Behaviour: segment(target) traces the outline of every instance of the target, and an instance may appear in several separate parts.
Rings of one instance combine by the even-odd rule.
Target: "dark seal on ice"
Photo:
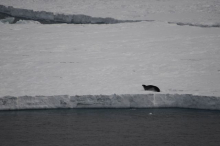
[[[157,86],[151,85],[142,85],[144,89],[144,90],[149,91],[160,92],[160,90]]]

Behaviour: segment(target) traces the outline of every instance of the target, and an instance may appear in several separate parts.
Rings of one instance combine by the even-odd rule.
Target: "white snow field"
[[[154,100],[159,95],[168,100],[164,106],[168,107],[171,99],[175,102],[175,106],[170,107],[186,107],[210,109],[219,109],[220,83],[220,0],[196,0],[192,1],[188,0],[184,1],[178,0],[110,0],[64,0],[0,0],[0,5],[11,6],[15,8],[30,9],[37,11],[44,11],[56,13],[71,14],[82,14],[94,17],[109,17],[121,20],[156,20],[152,22],[141,22],[129,23],[107,24],[100,25],[94,24],[51,24],[45,25],[32,21],[21,21],[17,24],[0,23],[0,108],[3,109],[6,104],[13,106],[13,102],[5,102],[6,98],[10,100],[15,98],[17,103],[18,99],[22,99],[27,95],[34,99],[36,95],[43,95],[47,101],[50,96],[58,99],[64,96],[51,96],[54,95],[72,95],[68,99],[76,95],[84,95],[88,100],[94,96],[102,97],[100,94],[113,98],[117,93],[117,96],[125,98],[125,93],[129,101],[129,108],[133,99],[142,107],[143,102],[142,98],[146,96],[151,100],[150,94],[142,88],[142,84],[158,86],[162,92],[161,94],[153,94]],[[197,106],[198,101],[206,105],[203,107]],[[9,109],[23,109],[17,105]],[[185,96],[192,99],[182,101]],[[159,107],[157,102],[153,107]],[[201,101],[198,100],[199,96],[201,96]],[[24,110],[28,103],[23,106]],[[189,26],[192,24],[197,24],[194,26]],[[177,25],[176,23],[185,25]]]

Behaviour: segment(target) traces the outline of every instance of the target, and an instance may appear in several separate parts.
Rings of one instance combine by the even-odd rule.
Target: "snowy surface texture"
[[[9,96],[22,96],[26,95],[31,96],[42,95],[46,96],[55,95],[97,95],[102,94],[106,95],[117,94],[144,94],[149,93],[142,89],[142,84],[150,84],[158,86],[164,94],[171,93],[216,96],[220,96],[220,28],[215,26],[219,26],[220,20],[220,0],[161,0],[157,1],[153,0],[139,0],[135,1],[131,0],[73,0],[5,0],[0,0],[0,5],[11,6],[17,8],[50,12],[54,14],[76,15],[81,14],[93,17],[110,17],[120,20],[156,20],[151,22],[124,23],[103,25],[89,24],[85,25],[62,24],[44,25],[36,23],[31,23],[27,21],[20,21],[19,24],[5,24],[0,22],[0,97]],[[8,17],[6,21],[10,21]]]
[[[141,85],[144,84],[152,84],[158,86],[162,92],[174,93],[188,93],[200,95],[220,95],[220,69],[219,65],[220,59],[220,28],[205,28],[185,26],[179,26],[172,24],[166,24],[159,22],[140,22],[138,23],[128,23],[109,25],[75,25],[61,24],[51,25],[29,24],[2,24],[0,28],[0,46],[1,50],[0,57],[0,96],[4,96],[8,95],[15,96],[32,95],[59,95],[66,94],[70,95],[101,94],[130,94],[145,93]]]
[[[188,94],[183,95],[173,94],[175,95],[167,94],[151,94],[123,95],[119,95],[113,94],[115,95],[94,95],[74,96],[70,96],[66,95],[62,96],[39,96],[33,97],[29,96],[13,97],[8,96],[0,98],[0,110],[7,110],[30,109],[42,109],[65,108],[164,108],[164,107],[168,108],[172,107],[173,108],[186,108],[201,109],[205,109],[220,110],[220,97],[216,97],[196,96]]]

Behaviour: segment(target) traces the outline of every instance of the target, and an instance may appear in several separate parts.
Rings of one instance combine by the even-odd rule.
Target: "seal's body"
[[[149,91],[160,92],[160,90],[157,86],[151,85],[142,85],[144,89],[144,90]]]

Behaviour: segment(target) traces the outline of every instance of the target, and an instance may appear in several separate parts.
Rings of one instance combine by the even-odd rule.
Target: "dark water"
[[[172,146],[176,145],[179,146],[220,146],[220,111],[193,110],[185,109],[137,109],[135,110],[129,109],[67,109],[63,110],[39,110],[17,111],[0,111],[0,145],[3,146],[90,146],[142,146],[165,146],[163,145]]]

